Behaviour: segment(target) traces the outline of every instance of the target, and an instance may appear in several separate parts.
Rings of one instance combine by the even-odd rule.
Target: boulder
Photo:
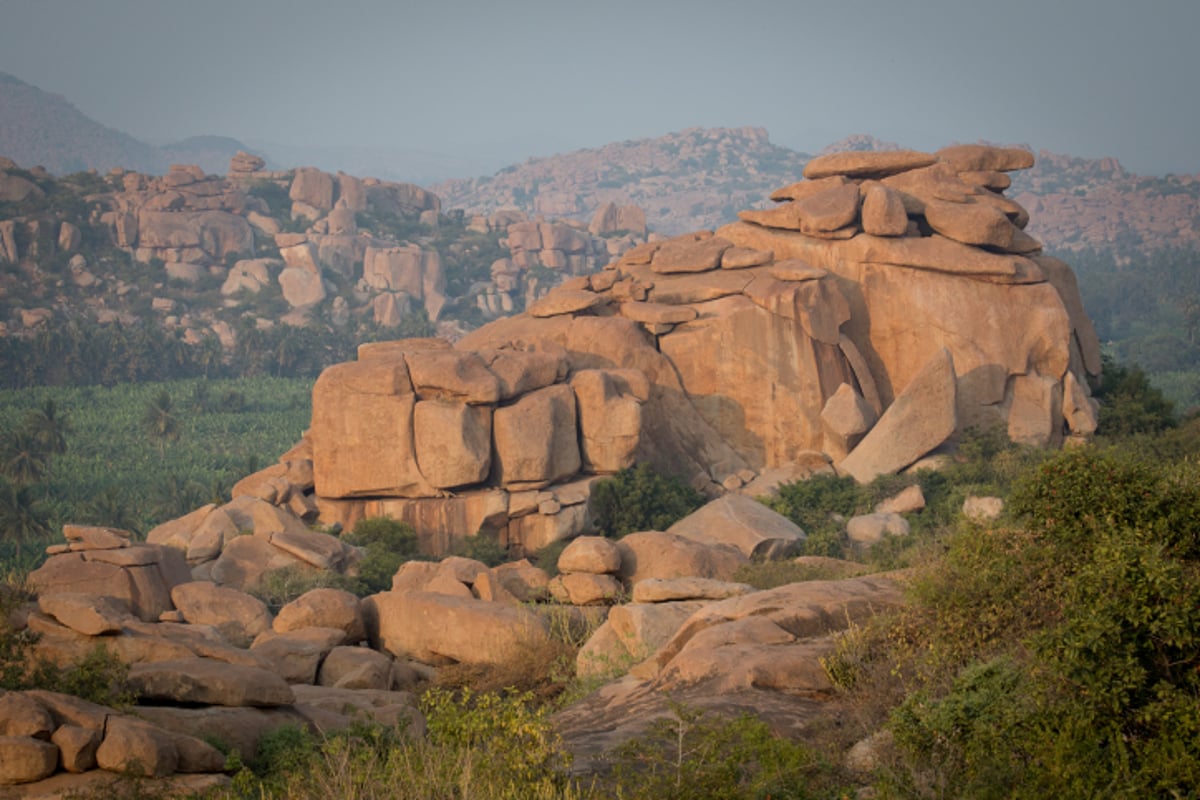
[[[272,627],[272,618],[270,612],[262,601],[244,592],[203,581],[180,584],[172,592],[172,600],[187,622],[193,624],[213,625],[230,642],[247,644],[256,636]]]
[[[261,659],[264,664],[270,664],[272,671],[289,684],[312,684],[316,682],[318,669],[322,658],[333,646],[323,647],[321,643],[304,636],[299,631],[291,634],[277,634],[271,633],[257,638],[251,646],[251,651]],[[337,641],[341,641],[342,631],[335,631]]]
[[[265,669],[224,663],[209,659],[195,658],[183,660],[132,665],[128,682],[141,699],[182,704],[193,703],[211,705],[267,707],[285,706],[294,703],[294,695],[282,677],[274,672]]]
[[[944,442],[954,431],[957,425],[956,406],[956,379],[953,360],[949,350],[943,348],[899,395],[867,435],[850,454],[837,465],[838,470],[853,477],[861,483],[868,483],[879,475],[898,472]]]
[[[878,542],[889,536],[899,536],[908,535],[910,531],[909,523],[899,513],[877,513],[855,516],[848,520],[846,526],[847,535],[850,540],[858,544],[870,545]]]
[[[674,238],[662,243],[653,254],[650,262],[653,272],[667,274],[703,272],[720,268],[722,254],[733,245],[729,242],[714,236],[700,237],[693,234]]]
[[[54,773],[58,763],[59,752],[57,747],[52,743],[26,736],[0,736],[0,785],[12,785],[29,783],[43,779]]]
[[[683,537],[702,544],[713,546],[732,546],[748,558],[778,558],[800,549],[805,538],[805,532],[786,518],[751,498],[738,494],[728,494],[709,503],[671,526],[666,533]]]
[[[64,724],[56,729],[50,741],[59,749],[59,763],[62,769],[71,773],[82,773],[97,767],[96,752],[102,737],[101,731],[68,724]]]
[[[875,423],[877,418],[875,411],[866,400],[847,383],[843,383],[826,403],[821,412],[821,420],[824,437],[824,449],[836,462],[844,459],[858,444]]]
[[[561,575],[550,580],[549,589],[552,596],[560,602],[578,606],[606,605],[617,602],[623,591],[622,583],[611,575],[586,573],[581,572]]]
[[[603,370],[580,370],[572,376],[570,386],[575,395],[580,433],[580,451],[583,469],[594,474],[613,473],[633,465],[643,426],[642,403],[649,399],[649,386],[645,376],[634,371],[611,372]]]
[[[96,752],[96,763],[102,770],[146,777],[161,777],[174,773],[179,765],[179,755],[173,736],[151,724],[126,717],[112,717],[106,727],[103,738]]]
[[[695,600],[718,600],[741,595],[755,591],[754,587],[743,583],[737,583],[697,577],[666,579],[649,579],[640,581],[633,585],[632,600],[634,604],[665,603]]]
[[[414,591],[410,592],[385,592],[364,598],[363,607],[368,637],[374,647],[403,659],[412,659],[434,665],[447,663],[492,664],[506,661],[525,649],[544,646],[548,640],[545,622],[524,607],[486,602],[479,600]]]
[[[911,150],[890,150],[886,151],[848,151],[819,156],[809,160],[803,170],[804,177],[813,180],[837,176],[868,179],[881,177],[931,165],[937,161],[937,156]]]
[[[989,496],[982,497],[978,496],[968,496],[964,501],[962,510],[965,517],[975,522],[983,523],[998,519],[1003,512],[1004,502],[1001,498]]]
[[[560,555],[557,564],[559,571],[563,573],[589,573],[596,574],[615,573],[619,570],[621,562],[620,551],[612,540],[597,536],[583,536],[572,540]]]
[[[623,557],[619,575],[627,585],[635,585],[639,582],[650,578],[667,579],[697,577],[729,580],[737,569],[750,561],[739,549],[730,545],[708,545],[676,534],[660,532],[640,532],[626,535],[616,543]]]
[[[49,740],[55,728],[54,720],[49,712],[36,700],[20,692],[9,691],[0,696],[0,736],[17,737],[30,737],[43,740]]]
[[[889,513],[902,514],[918,512],[925,508],[926,502],[921,486],[915,484],[906,488],[897,494],[879,502],[873,509],[874,513]]]
[[[309,591],[282,607],[272,622],[272,629],[279,634],[311,627],[335,628],[343,631],[345,644],[355,644],[366,638],[358,597],[347,591],[330,588],[317,588]]]
[[[908,229],[908,216],[902,199],[897,192],[884,184],[872,182],[863,184],[862,191],[861,224],[864,232],[875,236],[896,237],[905,235]]]
[[[120,632],[125,621],[130,618],[128,607],[123,604],[108,597],[74,593],[55,593],[38,596],[38,607],[44,613],[54,618],[63,625],[84,635],[95,636]]]
[[[543,486],[568,478],[578,472],[581,464],[576,428],[576,397],[569,386],[560,384],[526,394],[514,404],[496,409],[493,418],[493,433],[495,449],[494,469],[496,482],[505,487],[514,485]]]
[[[491,465],[492,408],[485,406],[472,406],[464,403],[435,400],[423,400],[416,404],[414,410],[414,431],[415,453],[419,469],[429,484],[442,490],[482,482],[488,475]]]
[[[687,619],[703,605],[698,602],[667,602],[650,604],[636,603],[613,606],[607,619],[580,649],[576,658],[577,672],[582,677],[598,677],[626,672],[630,666],[647,658],[670,639]]]
[[[346,689],[365,689],[388,690],[392,688],[393,659],[389,656],[366,647],[355,647],[343,646],[332,649],[321,663],[317,683],[322,686],[328,686]]]

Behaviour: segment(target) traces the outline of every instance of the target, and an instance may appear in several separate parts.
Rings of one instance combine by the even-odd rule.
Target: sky
[[[391,148],[442,155],[491,170],[525,159],[696,127],[764,126],[776,143],[812,153],[849,134],[863,133],[921,150],[980,139],[1090,157],[1113,156],[1139,174],[1200,173],[1200,3],[1195,0],[836,0],[675,0],[507,0],[321,0],[0,0],[0,70],[64,98],[101,123],[158,145],[199,134],[227,135],[249,143],[310,147]]]

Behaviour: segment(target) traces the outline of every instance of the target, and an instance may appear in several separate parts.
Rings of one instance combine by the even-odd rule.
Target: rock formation
[[[638,246],[598,273],[569,280],[514,318],[501,319],[450,345],[433,339],[365,346],[358,361],[327,369],[314,388],[312,444],[316,504],[323,520],[349,523],[361,516],[387,514],[411,522],[428,540],[485,531],[527,551],[583,531],[586,509],[559,496],[587,495],[588,478],[647,460],[714,495],[743,486],[762,472],[827,461],[861,481],[901,470],[970,428],[1003,427],[1015,441],[1046,447],[1094,431],[1096,407],[1085,388],[1100,369],[1099,346],[1067,264],[1040,255],[1040,245],[1023,231],[1029,215],[999,190],[1008,171],[1030,167],[1033,158],[1022,150],[957,145],[931,154],[904,150],[836,153],[810,160],[803,180],[774,192],[775,208],[742,212],[741,220],[719,229]]]

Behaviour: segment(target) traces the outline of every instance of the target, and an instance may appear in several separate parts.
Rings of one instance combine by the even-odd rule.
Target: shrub
[[[347,542],[365,548],[365,555],[360,564],[358,577],[361,584],[361,593],[373,593],[390,590],[392,579],[401,564],[418,555],[418,541],[416,533],[410,525],[384,516],[360,520],[349,534],[343,537]]]
[[[635,467],[623,469],[612,476],[596,483],[591,494],[591,507],[598,530],[605,536],[619,538],[629,533],[650,530],[662,531],[705,504],[705,496],[675,477],[658,473],[649,464],[641,463]]]
[[[816,796],[812,790],[821,767],[816,758],[802,746],[773,734],[766,724],[748,713],[729,719],[670,702],[670,716],[654,724],[645,735],[624,743],[613,753],[615,795],[630,800],[689,800],[747,798],[804,798]]]
[[[1151,385],[1145,373],[1138,367],[1119,364],[1106,357],[1103,363],[1103,370],[1100,383],[1095,392],[1095,397],[1101,402],[1098,432],[1107,436],[1123,437],[1135,434],[1162,431],[1175,426],[1174,407],[1159,389]]]

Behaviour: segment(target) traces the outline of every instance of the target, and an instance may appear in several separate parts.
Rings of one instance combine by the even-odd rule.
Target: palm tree
[[[15,560],[19,563],[21,559],[21,546],[40,537],[47,536],[51,533],[49,525],[45,517],[42,503],[33,497],[29,487],[0,482],[0,540],[13,543],[15,550]]]
[[[43,477],[49,466],[49,455],[29,431],[22,429],[5,432],[0,440],[0,473],[20,486],[26,486],[36,482]]]
[[[168,441],[177,441],[180,435],[180,425],[173,412],[173,406],[171,396],[166,390],[162,390],[151,400],[147,403],[143,417],[143,423],[147,432],[158,444],[160,452],[160,459],[165,459],[165,446]]]
[[[72,430],[69,418],[61,414],[54,400],[46,399],[40,408],[27,413],[23,426],[24,431],[32,437],[36,444],[40,445],[47,453],[56,454],[65,453],[67,449],[66,434]]]

